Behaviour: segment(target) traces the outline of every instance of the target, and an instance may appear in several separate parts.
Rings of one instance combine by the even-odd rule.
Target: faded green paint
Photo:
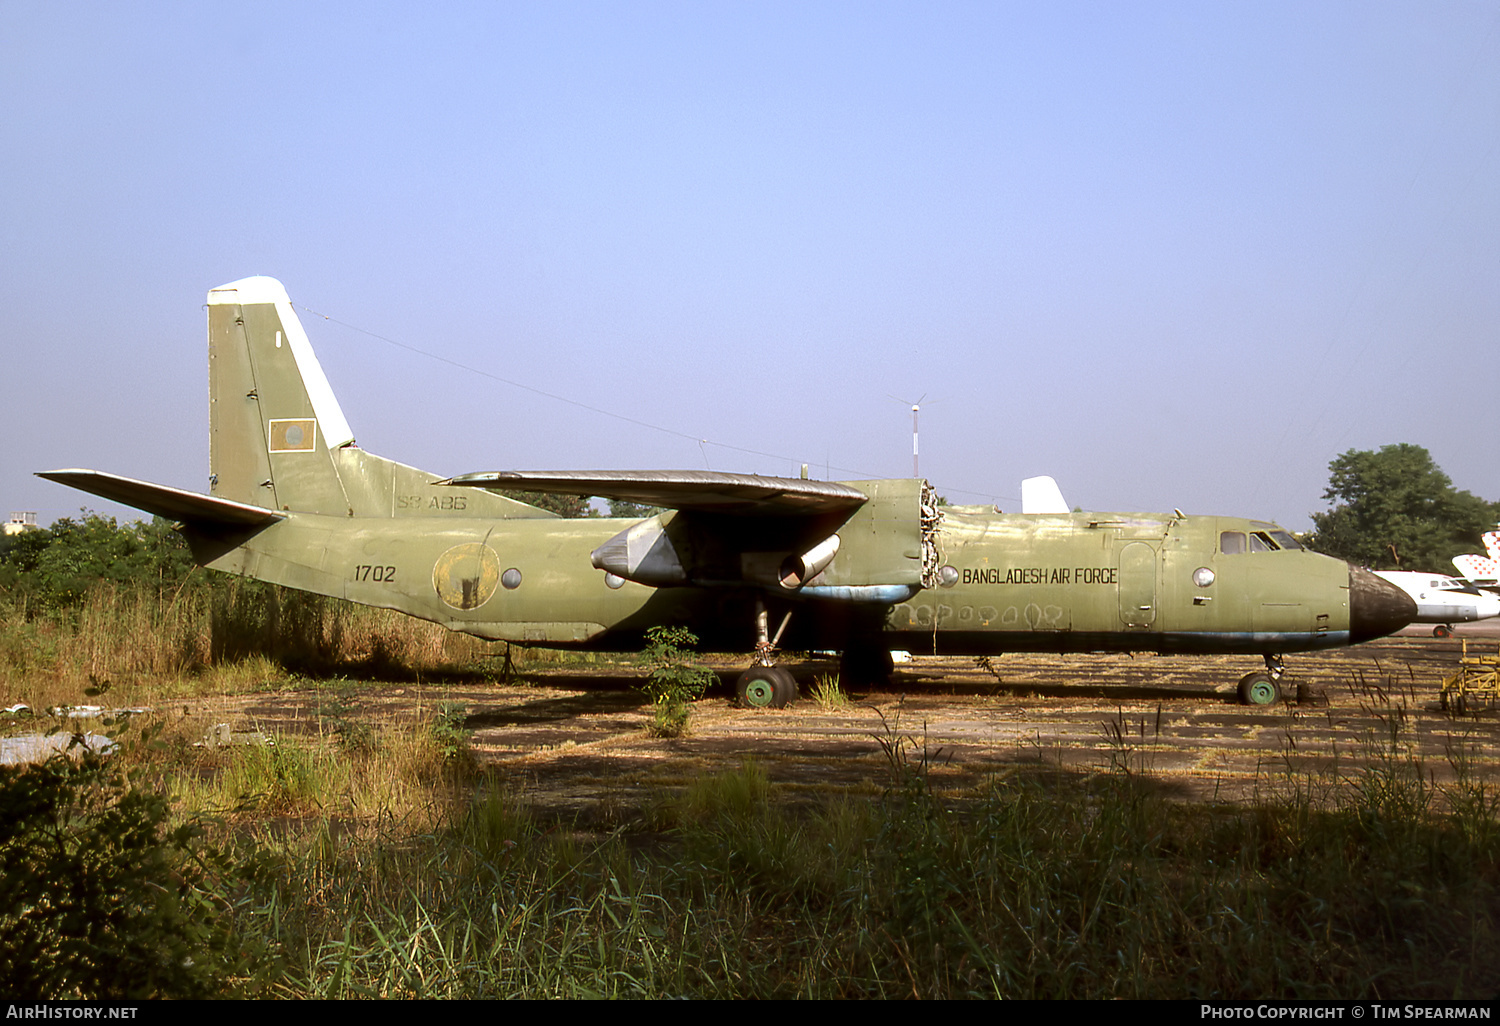
[[[1272,525],[1234,518],[1162,516],[1142,513],[1039,515],[952,512],[945,516],[938,541],[944,562],[957,570],[957,583],[924,592],[893,610],[887,626],[920,651],[1002,651],[1015,648],[1155,650],[1288,651],[1345,643],[1350,627],[1348,566],[1302,549],[1220,555],[1216,547],[1220,530],[1265,531]],[[1192,581],[1199,567],[1213,571],[1214,583],[1202,588]],[[1267,634],[1289,635],[1276,641],[1258,637]]]
[[[179,519],[197,559],[210,568],[405,613],[485,638],[558,646],[635,647],[656,624],[687,624],[712,648],[750,650],[760,606],[775,624],[791,613],[781,647],[983,654],[1022,649],[1280,653],[1349,643],[1400,627],[1409,598],[1334,559],[1270,543],[1272,526],[1235,518],[1125,513],[1005,514],[968,508],[923,513],[924,482],[905,479],[826,484],[686,472],[664,481],[644,474],[538,475],[561,493],[681,499],[681,507],[653,518],[565,520],[481,488],[449,486],[438,477],[358,449],[279,282],[248,278],[209,293],[211,495],[207,497],[92,472],[52,471],[55,479]],[[1222,533],[1265,537],[1265,551],[1220,552]],[[810,581],[787,568],[816,565]],[[623,566],[623,580],[595,566]]]

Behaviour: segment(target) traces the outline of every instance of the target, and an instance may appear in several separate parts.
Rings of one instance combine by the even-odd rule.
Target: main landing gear
[[[775,665],[774,658],[776,647],[790,619],[790,611],[785,614],[774,638],[769,637],[767,615],[764,603],[756,599],[756,662],[737,678],[736,689],[738,704],[745,707],[764,708],[784,708],[798,697],[798,686],[790,671]]]
[[[1265,654],[1263,658],[1267,669],[1248,674],[1241,679],[1238,686],[1238,694],[1242,704],[1263,706],[1273,704],[1281,698],[1280,681],[1285,671],[1282,656],[1275,654]]]
[[[759,708],[783,708],[796,699],[799,693],[797,683],[789,671],[782,667],[755,665],[741,674],[736,683],[737,700],[741,706]]]

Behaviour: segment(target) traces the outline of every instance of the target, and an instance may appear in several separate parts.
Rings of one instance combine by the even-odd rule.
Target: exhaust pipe
[[[781,565],[778,576],[782,587],[791,590],[800,588],[824,570],[833,560],[838,553],[840,541],[839,537],[836,533],[803,554],[788,556]]]

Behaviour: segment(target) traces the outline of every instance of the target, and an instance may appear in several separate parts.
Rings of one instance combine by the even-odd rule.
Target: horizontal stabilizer
[[[490,472],[459,475],[440,484],[600,497],[675,509],[732,514],[801,515],[852,511],[868,501],[868,495],[850,486],[833,482],[704,471],[578,471],[570,472]]]
[[[35,475],[171,520],[193,524],[249,527],[266,525],[285,518],[284,514],[276,511],[91,470],[70,469],[39,473]]]

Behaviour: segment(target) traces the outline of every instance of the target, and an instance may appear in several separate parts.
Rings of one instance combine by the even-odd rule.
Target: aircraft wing
[[[495,489],[602,497],[675,509],[718,513],[792,516],[851,511],[868,502],[868,495],[850,486],[833,482],[704,471],[606,471],[528,472],[507,471],[464,474],[438,483]]]
[[[69,469],[37,473],[39,477],[76,488],[112,501],[119,502],[167,519],[187,523],[241,527],[263,526],[285,518],[285,514],[273,510],[91,470]]]

